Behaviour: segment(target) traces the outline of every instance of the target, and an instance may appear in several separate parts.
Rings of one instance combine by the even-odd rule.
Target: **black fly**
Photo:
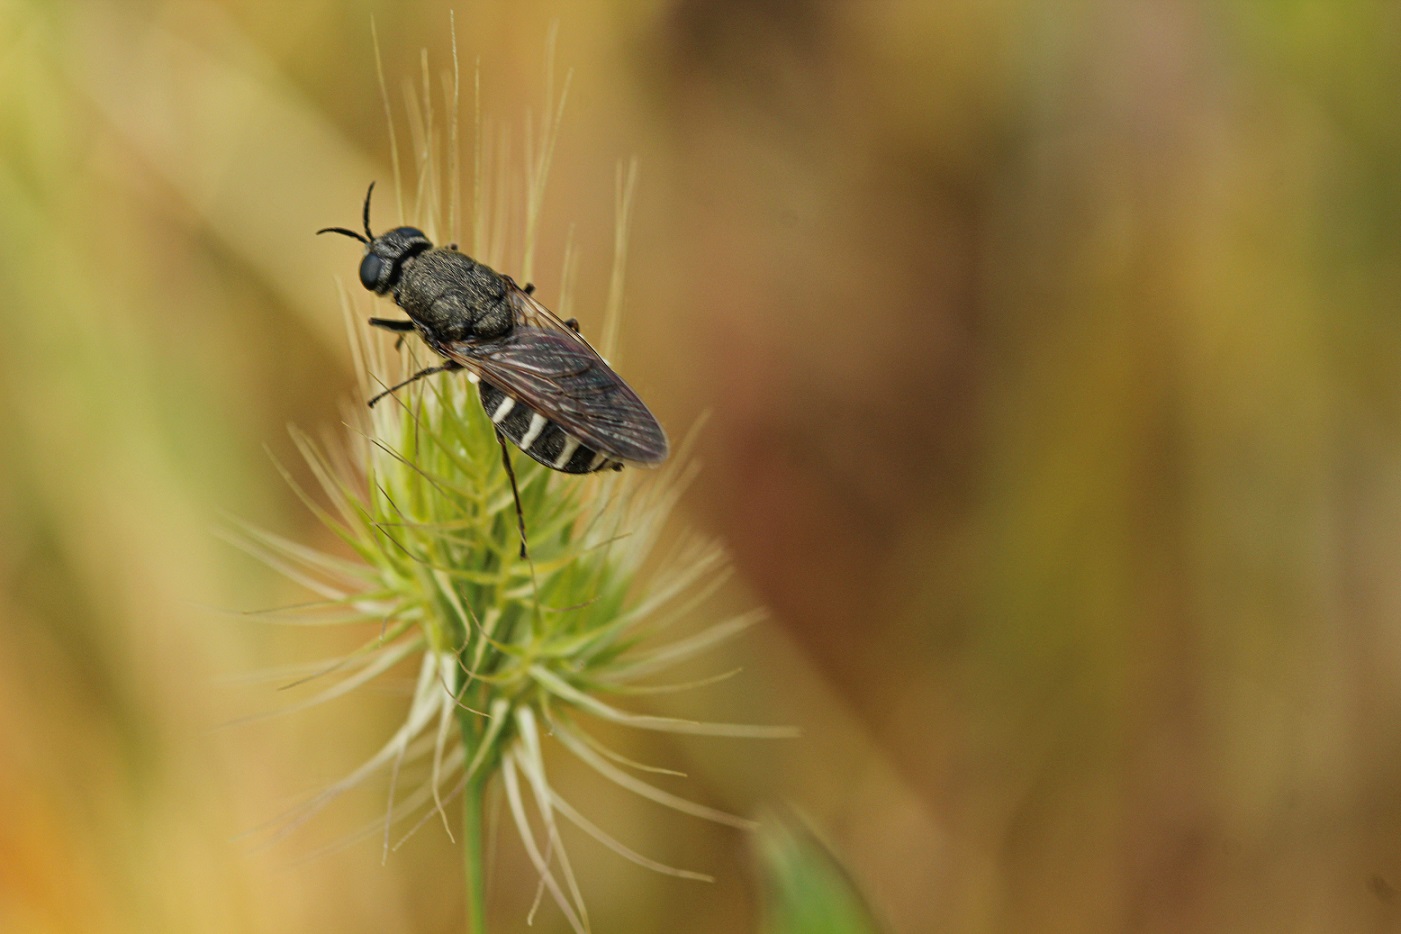
[[[363,287],[380,295],[390,295],[408,316],[408,320],[370,318],[370,325],[401,333],[416,332],[444,362],[422,370],[371,399],[369,405],[409,383],[435,373],[465,369],[477,377],[481,401],[495,428],[515,496],[525,554],[524,522],[503,435],[536,461],[561,472],[580,474],[629,465],[656,466],[668,456],[668,443],[663,429],[638,396],[579,334],[575,321],[562,321],[532,296],[533,286],[519,287],[515,281],[451,247],[436,249],[420,229],[400,226],[375,237],[369,226],[371,183],[363,208],[364,234],[341,227],[320,229],[360,240],[367,247],[358,272]]]

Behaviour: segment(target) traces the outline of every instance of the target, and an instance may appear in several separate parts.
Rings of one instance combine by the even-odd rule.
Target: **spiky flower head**
[[[725,576],[725,560],[716,546],[683,536],[658,554],[661,533],[689,475],[685,445],[661,471],[567,477],[522,457],[513,462],[530,539],[528,557],[522,556],[513,495],[494,431],[468,378],[458,372],[418,381],[370,411],[355,405],[347,439],[325,446],[295,435],[323,494],[302,497],[356,557],[347,560],[250,529],[244,543],[318,595],[321,609],[375,630],[359,651],[335,664],[330,683],[307,703],[333,699],[416,657],[419,672],[404,722],[373,757],[282,822],[283,831],[301,822],[340,794],[377,774],[390,774],[390,805],[383,823],[384,852],[437,813],[450,829],[445,810],[452,798],[463,798],[470,902],[480,930],[481,799],[486,785],[498,780],[523,845],[547,891],[577,931],[589,923],[558,829],[562,817],[634,862],[665,872],[703,880],[705,875],[660,865],[614,840],[550,783],[543,752],[546,737],[611,781],[663,806],[742,828],[752,823],[660,790],[586,732],[588,718],[677,733],[762,737],[790,735],[785,729],[704,723],[631,712],[618,700],[653,690],[668,670],[752,624],[760,614],[746,613],[668,642],[669,628],[693,616]],[[457,68],[454,48],[447,140],[435,139],[426,70],[419,106],[409,113],[421,226],[436,240],[455,239]],[[342,301],[351,329],[363,400],[421,364],[413,341],[391,357],[386,339],[371,339],[362,323],[376,309],[342,288]],[[522,262],[529,278],[535,225],[565,94],[528,130]],[[504,230],[513,208],[506,196],[489,202],[479,119],[473,220],[479,258],[505,269],[489,230]],[[618,237],[606,335],[615,334],[633,173],[618,176]],[[396,776],[408,761],[429,762],[427,782],[398,797]]]

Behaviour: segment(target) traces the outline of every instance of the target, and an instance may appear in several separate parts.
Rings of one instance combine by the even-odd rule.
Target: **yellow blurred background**
[[[457,6],[457,48],[495,131],[518,129],[543,104],[546,35],[558,26],[557,67],[574,73],[542,219],[536,281],[550,303],[571,229],[580,253],[574,313],[597,330],[611,263],[616,164],[640,160],[621,369],[678,437],[709,410],[684,519],[728,545],[740,573],[722,603],[769,605],[775,616],[713,662],[742,676],[668,703],[684,715],[800,725],[802,739],[775,743],[616,735],[627,754],[689,772],[675,790],[743,814],[793,804],[817,827],[890,930],[903,932],[1364,931],[1401,929],[1401,115],[1401,7],[1380,2],[861,3],[711,0],[502,3]],[[460,853],[434,823],[381,865],[378,838],[334,846],[383,813],[387,788],[371,786],[271,847],[242,837],[360,762],[404,715],[405,676],[318,710],[226,729],[228,721],[280,706],[276,682],[244,676],[350,646],[341,632],[277,629],[218,611],[297,603],[301,592],[217,537],[234,516],[315,545],[328,537],[279,477],[274,461],[300,469],[286,425],[335,435],[355,389],[335,279],[353,280],[358,250],[316,228],[356,224],[365,184],[391,171],[370,20],[396,109],[428,56],[433,84],[450,61],[448,4],[262,0],[0,0],[0,930],[10,932],[454,931],[463,929]],[[743,834],[662,810],[580,773],[576,804],[639,851],[718,876],[713,886],[654,875],[571,837],[597,931],[757,931],[759,890]],[[536,881],[511,834],[502,832],[490,884],[498,930],[522,930]],[[376,205],[377,228],[400,221],[388,196]],[[535,927],[565,929],[548,905]]]

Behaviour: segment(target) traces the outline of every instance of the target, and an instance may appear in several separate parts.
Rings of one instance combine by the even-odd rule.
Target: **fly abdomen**
[[[565,473],[584,474],[615,466],[617,462],[589,447],[570,435],[548,418],[483,380],[478,385],[484,410],[498,430],[529,456],[548,467]]]

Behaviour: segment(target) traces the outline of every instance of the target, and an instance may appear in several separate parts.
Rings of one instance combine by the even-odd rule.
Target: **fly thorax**
[[[478,265],[467,256],[453,251],[434,249],[418,255],[405,267],[403,276],[394,295],[395,300],[411,318],[440,341],[462,340],[474,336],[474,323],[481,315],[481,309],[494,301],[488,282],[484,282]]]
[[[473,323],[473,336],[480,339],[490,339],[504,336],[509,332],[514,322],[514,315],[503,294],[495,297],[479,309],[479,313]]]

